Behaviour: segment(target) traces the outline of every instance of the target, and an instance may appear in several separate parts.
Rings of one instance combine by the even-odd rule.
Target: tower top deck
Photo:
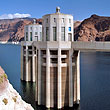
[[[44,16],[57,15],[62,15],[73,16],[70,14],[65,14],[60,12],[61,8],[60,10],[60,7],[56,7],[56,12],[51,14],[47,14],[43,16],[44,18]]]

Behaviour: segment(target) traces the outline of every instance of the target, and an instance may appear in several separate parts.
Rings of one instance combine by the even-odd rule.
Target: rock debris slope
[[[21,96],[17,93],[17,92],[12,86],[9,82],[7,78],[7,76],[2,68],[0,66],[0,110],[35,110],[30,106],[32,105],[28,104],[22,100]]]

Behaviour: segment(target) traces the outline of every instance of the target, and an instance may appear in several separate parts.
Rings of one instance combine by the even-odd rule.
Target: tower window
[[[28,41],[28,32],[26,32],[26,41]]]
[[[61,41],[65,41],[65,27],[61,27]]]
[[[69,19],[69,23],[71,23],[71,19]]]
[[[46,20],[46,23],[48,23],[48,17]]]
[[[35,36],[36,35],[39,33],[35,32]]]
[[[71,27],[69,27],[68,30],[71,31]]]
[[[32,41],[32,32],[30,32],[30,41]]]
[[[54,22],[56,22],[56,18],[54,18]]]
[[[56,41],[57,40],[56,36],[57,38],[56,33],[56,27],[53,27],[53,41]]]
[[[32,30],[32,27],[29,28]]]
[[[68,33],[68,41],[72,41],[72,34],[70,33]]]
[[[42,32],[40,32],[40,39],[42,42]]]
[[[62,18],[62,23],[64,23],[64,18]]]
[[[42,41],[44,41],[44,33],[42,33]],[[43,32],[44,31],[44,27],[42,27]]]
[[[46,27],[46,41],[49,41],[49,29],[50,28]]]

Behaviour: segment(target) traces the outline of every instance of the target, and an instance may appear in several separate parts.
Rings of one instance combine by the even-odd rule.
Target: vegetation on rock
[[[3,101],[6,106],[8,102],[8,101],[9,100],[5,98],[1,101]]]
[[[1,85],[4,81],[4,79],[7,79],[7,75],[5,73],[1,75],[0,78],[0,83]]]

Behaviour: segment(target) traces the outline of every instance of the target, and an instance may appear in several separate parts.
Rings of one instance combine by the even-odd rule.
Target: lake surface
[[[81,52],[81,98],[80,105],[77,109],[73,108],[75,110],[110,110],[110,53],[106,52]],[[35,93],[35,83],[28,83],[20,81],[20,46],[14,45],[4,45],[0,44],[0,64],[4,69],[8,76],[8,78],[10,82],[13,86],[20,94],[25,101],[32,104],[32,106],[36,108],[36,110],[44,110],[46,109],[37,106],[35,107],[34,95]],[[66,109],[64,110],[68,110],[70,109]]]

